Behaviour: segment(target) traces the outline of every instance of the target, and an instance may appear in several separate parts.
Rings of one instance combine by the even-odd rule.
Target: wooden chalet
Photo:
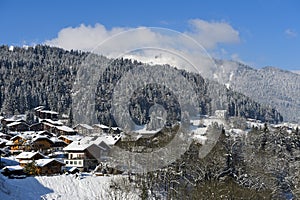
[[[40,175],[47,175],[60,174],[62,172],[63,168],[64,165],[65,167],[65,163],[56,159],[50,158],[46,158],[44,159],[40,159],[35,161],[35,165],[37,168],[37,174]]]
[[[9,129],[7,130],[14,131],[27,131],[29,130],[29,126],[26,122],[22,120],[23,121],[16,121],[8,124],[5,126]]]
[[[72,128],[78,133],[84,135],[88,135],[92,133],[93,133],[94,128],[91,126],[87,124],[78,124],[74,127]]]
[[[90,171],[94,169],[98,164],[99,160],[105,149],[95,144],[91,143],[87,144],[83,144],[79,141],[74,141],[66,147],[65,146],[64,151],[68,152],[68,159],[63,160],[65,161],[66,167],[76,167],[82,171]]]
[[[25,166],[29,163],[35,161],[39,159],[44,159],[45,157],[44,155],[38,152],[23,152],[16,156],[16,158],[19,162],[21,164],[19,165],[23,167]]]

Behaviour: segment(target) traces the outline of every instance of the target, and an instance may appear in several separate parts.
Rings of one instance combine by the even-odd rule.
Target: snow
[[[11,127],[16,125],[22,124],[23,122],[18,122],[17,120],[16,122],[13,122],[7,125],[7,127]],[[25,123],[24,124],[25,124]]]
[[[52,176],[50,177],[46,176],[28,177],[24,179],[9,179],[1,175],[0,176],[0,199],[13,200],[13,199],[34,200],[38,200],[42,199],[47,200],[54,199],[59,200],[90,199],[134,199],[132,200],[139,199],[137,191],[132,191],[127,195],[120,196],[116,196],[117,192],[112,191],[110,187],[109,188],[111,181],[117,182],[123,178],[128,178],[125,176],[80,176],[82,177],[77,179],[75,175],[68,175]]]
[[[76,127],[80,126],[84,128],[89,130],[93,130],[94,128],[87,124],[79,124],[74,127]]]
[[[62,125],[64,126],[56,126],[57,129],[61,131],[68,132],[75,132],[74,129],[71,128],[67,126]]]
[[[7,166],[3,168],[3,170],[8,169],[10,171],[23,170],[23,169],[24,168],[19,165],[15,165],[11,166]]]
[[[103,129],[109,129],[109,127],[105,125],[101,124],[94,124],[93,126]]]
[[[83,137],[79,135],[61,135],[61,137],[60,135],[58,139],[63,138],[64,138],[71,141],[77,141],[81,139]]]
[[[53,111],[49,110],[41,110],[40,112],[49,114],[53,114],[58,115],[58,112]]]
[[[51,123],[49,124],[60,126],[64,124],[62,122],[58,120],[59,121],[55,121],[50,119],[43,119],[42,122]]]
[[[16,159],[30,159],[36,155],[36,154],[40,154],[41,156],[46,157],[44,155],[38,152],[23,152],[16,156]]]
[[[9,51],[13,51],[14,50],[14,46],[11,45],[9,48]]]
[[[83,143],[79,141],[73,141],[73,142],[68,145],[68,146],[63,149],[65,151],[83,151],[88,148],[88,147],[92,145],[92,144]]]
[[[146,125],[142,125],[140,126],[136,125],[134,129],[134,132],[142,134],[153,134],[153,135],[159,132],[161,129],[157,130],[147,130],[147,129]]]
[[[39,159],[35,161],[37,166],[41,167],[45,166],[53,161],[56,161],[62,163],[63,164],[65,163],[60,161],[56,159],[51,158],[53,159],[49,159],[45,158],[46,159]]]

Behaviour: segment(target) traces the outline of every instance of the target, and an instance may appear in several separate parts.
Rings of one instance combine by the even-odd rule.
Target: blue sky
[[[256,67],[273,66],[291,70],[300,70],[300,63],[299,59],[300,47],[300,1],[294,0],[250,0],[240,1],[236,0],[184,1],[155,0],[147,1],[93,1],[89,0],[81,1],[60,1],[56,0],[41,1],[1,0],[0,5],[0,44],[15,45],[21,46],[25,44],[30,45],[41,43],[55,39],[63,29],[73,28],[76,32],[82,23],[86,29],[93,29],[96,24],[103,26],[106,32],[112,33],[114,28],[135,28],[140,26],[163,27],[182,32],[194,33],[195,26],[190,20],[197,20],[202,23],[199,28],[209,24],[213,26],[222,24],[234,32],[233,39],[227,38],[216,38],[212,46],[208,46],[208,50],[216,57],[228,59],[236,59]],[[201,30],[196,32],[201,35]],[[201,37],[204,42],[205,37]],[[61,44],[57,46],[65,47]]]

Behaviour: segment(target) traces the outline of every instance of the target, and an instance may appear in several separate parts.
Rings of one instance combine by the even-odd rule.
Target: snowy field
[[[0,200],[41,200],[39,199],[47,200],[61,199],[62,200],[86,200],[109,199],[138,199],[138,192],[130,191],[129,190],[129,194],[124,192],[116,191],[110,187],[112,181],[120,183],[120,180],[125,176],[83,176],[80,178],[78,178],[74,175],[64,175],[47,177],[47,176],[28,177],[24,179],[9,179],[1,175],[0,176]]]

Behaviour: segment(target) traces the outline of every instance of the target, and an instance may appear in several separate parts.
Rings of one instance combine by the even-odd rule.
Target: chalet
[[[51,137],[52,144],[50,148],[52,152],[55,151],[53,152],[58,151],[62,151],[68,144],[62,140],[57,138],[58,137]]]
[[[41,119],[48,119],[57,120],[58,118],[58,113],[54,111],[49,110],[45,110],[44,106],[40,106],[34,109],[35,112],[35,116]]]
[[[7,166],[3,168],[1,173],[6,176],[10,177],[11,178],[24,178],[26,177],[24,171],[23,167],[22,167],[18,165],[14,166]]]
[[[62,126],[64,124],[61,121],[57,120],[56,121],[51,119],[43,119],[40,121],[43,125],[43,130],[47,130],[47,131],[52,133],[53,132],[54,132],[56,127],[58,126]]]
[[[66,147],[65,146],[64,151],[68,152],[68,159],[63,160],[65,161],[66,167],[76,167],[82,171],[89,171],[94,169],[97,165],[101,156],[105,150],[101,147],[97,145],[92,143],[86,144],[87,143],[82,143],[79,141],[74,141]]]
[[[76,135],[76,131],[73,129],[67,126],[61,125],[63,126],[57,126],[55,127],[53,132],[57,134],[58,135]]]
[[[16,120],[11,118],[2,118],[1,122],[2,126],[6,127],[7,125],[11,123],[16,122]]]
[[[44,155],[38,152],[23,152],[16,156],[16,158],[19,162],[21,164],[19,165],[23,167],[25,166],[29,163],[35,160],[36,162],[36,160],[46,158]]]
[[[32,137],[31,144],[31,150],[43,152],[47,152],[46,151],[51,149],[49,148],[53,145],[53,141],[48,137],[50,136],[40,135],[35,135]]]
[[[65,166],[65,163],[56,159],[50,158],[51,159],[48,158],[44,159],[40,159],[35,161],[35,165],[37,168],[37,174],[40,175],[49,175],[58,174],[62,172],[63,166]]]
[[[10,123],[5,126],[11,131],[28,131],[29,129],[29,125],[24,121],[17,121]]]
[[[215,112],[215,116],[220,119],[227,119],[228,117],[228,115],[227,110],[216,110]]]
[[[29,126],[29,130],[32,131],[43,131],[44,129],[44,124],[40,122],[33,124]]]
[[[73,141],[77,141],[81,139],[82,137],[83,136],[75,135],[62,135],[57,138],[63,141],[68,144],[72,143]]]
[[[29,135],[24,135],[20,134],[11,138],[6,144],[6,146],[10,147],[10,151],[12,154],[19,153],[23,151],[29,150],[30,146],[29,142],[31,138],[31,136]]]
[[[95,124],[91,126],[93,127],[92,128],[95,130],[92,132],[97,133],[108,133],[110,129],[108,126],[101,124]]]
[[[93,127],[87,124],[80,124],[76,125],[73,129],[78,133],[84,135],[88,135],[92,133],[94,129]]]

